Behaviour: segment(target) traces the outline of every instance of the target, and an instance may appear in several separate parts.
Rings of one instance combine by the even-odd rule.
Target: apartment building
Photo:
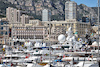
[[[24,14],[21,16],[20,15],[22,25],[29,24],[29,16]]]
[[[1,18],[0,21],[0,44],[8,44],[9,36],[9,23],[6,18]]]
[[[46,9],[42,10],[42,21],[50,21],[51,19],[51,14],[50,10]]]
[[[73,1],[66,1],[65,6],[65,20],[70,19],[77,19],[77,15],[76,17],[77,13],[77,3]]]
[[[12,37],[14,38],[23,39],[27,39],[25,40],[30,39],[44,39],[48,34],[48,32],[47,27],[43,26],[34,26],[31,24],[25,24],[25,26],[21,25],[17,26],[13,26],[12,31]]]
[[[6,16],[7,20],[11,23],[20,23],[21,19],[20,20],[21,12],[21,11],[11,7],[8,7],[6,10]]]

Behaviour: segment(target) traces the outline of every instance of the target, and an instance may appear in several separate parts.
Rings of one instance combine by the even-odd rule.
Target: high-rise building
[[[22,25],[28,24],[29,22],[29,16],[24,14],[21,16],[21,21]]]
[[[77,19],[76,14],[77,16],[77,3],[73,1],[67,1],[65,4],[65,20],[70,19]]]
[[[8,7],[6,10],[6,17],[10,23],[20,23],[20,21],[21,11],[14,8]]]
[[[50,10],[46,9],[42,10],[42,21],[50,21],[51,19],[51,14]]]

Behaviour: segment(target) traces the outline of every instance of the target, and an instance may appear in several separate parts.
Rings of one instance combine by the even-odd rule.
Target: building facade
[[[21,21],[22,25],[29,24],[29,16],[28,15],[24,15],[24,13],[21,17]]]
[[[20,23],[21,19],[20,21],[21,11],[11,7],[8,7],[6,10],[6,17],[10,23]]]
[[[51,14],[50,10],[46,9],[42,10],[42,21],[50,21],[51,19]]]
[[[0,19],[0,36],[1,36],[0,40],[0,44],[7,44],[9,39],[9,24],[8,26],[9,22],[5,19]]]
[[[38,26],[43,25],[41,21],[39,20],[29,20],[29,24],[32,24],[33,26],[37,26],[40,25]]]
[[[25,26],[21,25],[17,26],[13,26],[12,31],[12,37],[14,38],[23,39],[27,39],[25,40],[30,39],[43,39],[47,36],[48,32],[47,27],[43,26],[33,26],[32,24],[28,25],[30,24],[27,25],[27,23]]]
[[[57,40],[59,35],[62,34],[66,35],[66,27],[62,25],[56,26],[58,25],[53,25],[51,29],[51,38]]]
[[[92,28],[96,33],[93,34],[98,35],[98,26],[92,26]],[[99,36],[100,34],[100,24],[99,26]]]
[[[65,4],[65,20],[70,19],[76,19],[77,11],[77,3],[73,1],[67,1]]]
[[[79,22],[74,19],[73,20],[61,21],[47,21],[43,22],[45,26],[47,26],[48,28],[49,23],[50,23],[52,27],[50,28],[53,30],[51,30],[53,33],[57,33],[58,34],[57,37],[58,37],[59,33],[60,34],[67,34],[64,32],[69,30],[67,29],[70,27],[72,27],[73,33],[74,35],[77,31],[78,34],[77,35],[81,37],[82,36],[86,33],[85,30],[86,29],[90,30],[91,28],[90,23]],[[62,29],[63,29],[63,30],[62,31]],[[52,35],[51,34],[51,36],[52,36]],[[54,36],[54,38],[55,38],[55,37]],[[57,39],[57,38],[56,38],[56,39]]]

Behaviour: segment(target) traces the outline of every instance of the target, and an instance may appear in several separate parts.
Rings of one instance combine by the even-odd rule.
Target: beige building
[[[37,20],[29,20],[29,24],[32,24],[34,26],[43,25],[42,22],[43,21]]]
[[[25,39],[47,39],[48,41],[49,35],[48,37],[49,30],[51,30],[50,32],[51,36],[50,37],[53,41],[53,39],[57,41],[59,35],[62,34],[66,35],[66,31],[68,31],[68,28],[71,27],[72,27],[73,31],[73,34],[76,34],[80,36],[80,37],[84,35],[85,35],[86,31],[85,33],[85,29],[86,29],[90,30],[91,28],[90,23],[80,22],[79,23],[76,19],[78,18],[76,17],[77,13],[76,9],[77,7],[77,3],[76,3],[72,1],[69,1],[65,3],[65,21],[48,21],[50,20],[46,21],[32,20],[31,21],[28,15],[19,15],[21,14],[20,11],[13,8],[7,8],[7,14],[6,12],[7,18],[8,20],[12,22],[10,25],[10,26],[12,29],[12,38]],[[47,20],[49,18],[47,17],[46,17],[48,13],[47,11],[47,14],[45,14],[45,10],[43,16],[45,17],[41,17]],[[11,24],[14,23],[16,24]],[[50,24],[50,29],[49,27]]]
[[[65,31],[68,31],[68,29],[69,27],[72,27],[73,30],[73,33],[76,33],[77,32],[79,36],[83,36],[85,34],[85,29],[88,29],[89,30],[91,29],[90,23],[79,22],[74,19],[73,20],[67,20],[67,21],[45,21],[45,22],[43,22],[45,26],[49,26],[50,23],[52,27],[52,30],[51,31],[54,33],[54,32],[59,34],[62,34],[62,33],[65,34]],[[56,31],[54,31],[56,29]],[[55,28],[58,27],[58,28]],[[59,28],[59,29],[58,28]]]
[[[29,16],[28,15],[24,15],[24,13],[21,17],[20,16],[21,20],[22,25],[29,24]]]
[[[60,26],[62,25],[58,26],[54,25],[53,27],[52,25],[51,32],[51,38],[57,40],[58,40],[58,36],[61,34],[67,35],[66,34],[66,27],[64,26]]]
[[[16,8],[8,7],[6,10],[6,17],[8,20],[10,24],[23,24],[21,25],[29,24],[29,19],[32,17],[30,16],[29,16],[22,13],[25,13],[20,10],[14,9]]]
[[[18,24],[14,25],[14,27],[12,24],[12,36],[13,38],[24,39],[45,39],[43,38],[47,37],[48,33],[47,27],[45,26],[40,25],[26,24],[24,26],[21,24],[16,25]],[[37,23],[39,23],[38,21]]]
[[[93,26],[92,29],[97,33],[95,33],[97,36],[98,32],[98,26]],[[100,34],[100,24],[99,26],[99,36]]]
[[[6,10],[6,17],[10,23],[20,23],[21,19],[20,21],[21,11],[11,7],[8,7]]]
[[[8,44],[9,38],[9,24],[8,26],[9,23],[6,18],[1,18],[0,21],[0,44]]]

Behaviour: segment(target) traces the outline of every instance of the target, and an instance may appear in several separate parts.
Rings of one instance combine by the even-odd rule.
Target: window
[[[7,32],[4,34],[7,35]]]
[[[3,25],[3,22],[1,22],[1,25]]]
[[[1,30],[3,30],[3,27],[1,27]]]
[[[2,43],[2,40],[1,41]]]
[[[66,26],[68,25],[66,24],[65,24]]]
[[[3,31],[2,30],[1,35],[3,35]]]

